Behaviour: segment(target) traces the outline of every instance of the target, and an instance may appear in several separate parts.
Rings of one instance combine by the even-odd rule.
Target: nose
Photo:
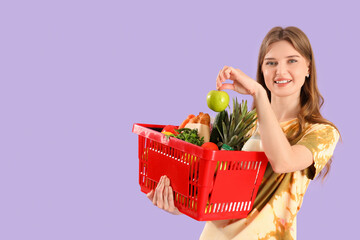
[[[277,65],[276,70],[276,75],[279,76],[284,76],[287,72],[287,67],[285,63],[281,62],[280,61]]]

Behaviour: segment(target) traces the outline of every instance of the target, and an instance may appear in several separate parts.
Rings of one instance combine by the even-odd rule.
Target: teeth
[[[292,80],[283,80],[279,81],[275,81],[275,83],[287,83],[291,81]]]

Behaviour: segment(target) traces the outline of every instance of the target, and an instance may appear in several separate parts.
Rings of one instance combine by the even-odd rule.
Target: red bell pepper
[[[163,133],[164,132],[170,132],[175,135],[178,135],[178,131],[177,133],[174,129],[178,129],[178,127],[173,125],[166,125],[161,132]]]

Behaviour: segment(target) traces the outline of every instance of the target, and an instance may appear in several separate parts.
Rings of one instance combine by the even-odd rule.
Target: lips
[[[285,84],[290,82],[293,80],[287,79],[277,79],[279,80],[275,80],[274,83],[279,84]]]

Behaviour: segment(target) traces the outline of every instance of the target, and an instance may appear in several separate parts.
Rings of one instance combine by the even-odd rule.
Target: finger
[[[158,196],[157,197],[156,204],[159,208],[163,208],[164,200],[164,195],[163,197],[164,191],[164,177],[162,177],[162,179],[159,183],[157,189]]]
[[[216,80],[216,89],[219,89],[222,85],[221,80],[220,82],[219,76]]]
[[[227,66],[223,66],[225,67],[222,69],[222,82],[223,82],[230,78],[229,71],[229,69],[231,73],[231,67]]]
[[[232,67],[228,67],[224,72],[224,75],[226,79],[230,79],[231,75],[232,71],[233,73],[233,68]]]
[[[219,76],[219,78],[221,83],[224,82],[225,82],[226,78],[225,79],[224,73],[225,69],[224,68],[220,71]]]
[[[221,74],[222,70],[220,70],[217,77],[216,82],[217,82],[217,86],[221,86]]]
[[[157,196],[158,198],[156,188],[155,191],[152,192],[154,192],[152,200],[153,203],[156,207]]]
[[[228,68],[228,66],[224,66],[219,72],[219,78],[221,83],[225,81],[226,81],[226,77],[225,77],[224,73]]]
[[[169,207],[171,208],[175,208],[174,200],[173,191],[171,186],[169,186],[168,198],[169,202]]]
[[[167,178],[165,178],[164,194],[164,210],[169,210],[168,196],[169,194],[169,179]]]
[[[222,90],[226,89],[235,90],[235,85],[234,84],[226,83],[225,84],[221,84],[223,85],[217,90],[223,91]]]
[[[147,198],[151,200],[152,201],[154,197],[154,190],[151,190],[150,192],[146,194]]]
[[[162,177],[161,177],[157,185],[157,186],[154,191],[154,195],[152,201],[155,206],[157,205],[157,201],[159,193],[159,187],[162,180]]]
[[[222,70],[224,71],[228,69],[230,67],[225,65]]]

